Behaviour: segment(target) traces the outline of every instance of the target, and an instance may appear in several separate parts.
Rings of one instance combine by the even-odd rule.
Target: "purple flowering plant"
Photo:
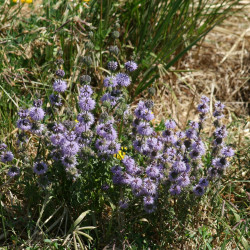
[[[19,109],[17,122],[18,136],[15,150],[11,151],[5,143],[0,144],[0,161],[5,167],[6,174],[10,180],[19,184],[25,185],[25,197],[31,207],[43,201],[44,195],[50,193],[56,198],[58,204],[63,204],[71,209],[76,214],[83,210],[90,209],[98,216],[97,220],[101,221],[100,215],[108,206],[112,207],[113,215],[120,220],[125,213],[134,215],[143,214],[157,214],[160,208],[167,209],[173,200],[180,208],[198,203],[220,180],[230,165],[230,161],[234,154],[234,150],[226,144],[226,138],[228,134],[226,127],[222,122],[224,105],[219,102],[215,103],[215,108],[212,114],[213,124],[213,133],[209,138],[203,129],[209,125],[210,104],[208,97],[202,96],[197,108],[198,120],[190,121],[184,129],[180,129],[176,121],[172,119],[162,120],[160,124],[155,124],[154,103],[150,98],[145,100],[140,99],[131,105],[128,88],[133,88],[132,76],[139,66],[133,61],[129,61],[123,66],[113,57],[107,64],[107,75],[103,77],[101,87],[95,85],[91,76],[85,72],[79,76],[79,82],[73,83],[64,78],[65,74],[61,68],[56,71],[46,98],[35,99],[30,107]]]

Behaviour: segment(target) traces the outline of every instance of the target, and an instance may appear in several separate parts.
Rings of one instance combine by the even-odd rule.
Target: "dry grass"
[[[158,85],[157,95],[155,99],[156,113],[158,120],[164,117],[173,116],[179,123],[182,128],[188,119],[193,119],[195,114],[192,111],[202,95],[210,96],[212,103],[218,99],[227,105],[227,116],[228,122],[232,122],[232,112],[238,116],[247,116],[249,113],[249,107],[250,59],[250,7],[248,6],[233,16],[225,20],[221,25],[214,28],[199,45],[195,46],[186,56],[176,68],[179,70],[184,70],[189,72],[176,72],[173,67],[173,72],[167,73],[164,77],[164,81]]]

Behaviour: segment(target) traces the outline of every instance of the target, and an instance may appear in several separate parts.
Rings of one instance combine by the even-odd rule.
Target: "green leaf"
[[[245,249],[248,250],[250,249],[248,242],[244,236],[242,236],[241,239],[241,241]]]
[[[82,235],[89,239],[91,241],[94,239],[89,235],[83,232],[79,231],[77,231],[77,233]]]
[[[73,232],[77,226],[77,225],[81,223],[81,222],[90,211],[91,210],[86,210],[88,211],[83,212],[76,220],[71,227],[69,231],[69,232]]]

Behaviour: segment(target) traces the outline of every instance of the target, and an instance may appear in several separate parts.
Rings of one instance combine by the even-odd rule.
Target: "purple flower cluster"
[[[138,67],[138,65],[133,61],[129,61],[125,63],[125,67],[127,71],[131,72],[135,71]]]
[[[208,97],[204,96],[201,97],[201,102],[198,106],[197,109],[200,113],[200,120],[202,123],[205,119],[205,115],[209,112],[209,101],[210,101]]]
[[[42,101],[40,100],[35,100],[33,104],[34,106],[29,109],[23,109],[21,108],[18,112],[19,118],[17,122],[17,127],[24,132],[24,131],[28,131],[32,133],[37,135],[41,135],[44,129],[44,125],[40,122],[44,119],[45,115],[45,113],[41,106],[42,106]]]
[[[77,159],[80,153],[88,148],[92,140],[90,130],[95,120],[93,115],[90,111],[94,109],[95,105],[95,101],[91,97],[93,90],[89,85],[85,85],[80,88],[79,105],[81,112],[77,115],[77,119],[78,123],[75,124],[73,128],[70,126],[68,127],[61,123],[54,125],[50,136],[50,140],[53,147],[52,157],[54,161],[60,162],[68,171],[73,169],[77,172],[76,166],[78,162]]]
[[[66,91],[67,87],[67,83],[63,80],[59,79],[56,79],[53,84],[53,87],[54,91],[59,92],[57,93],[62,93]]]
[[[152,120],[154,119],[153,108],[154,104],[151,100],[139,101],[135,109],[131,109],[126,103],[125,87],[131,84],[130,76],[122,72],[114,75],[118,62],[110,61],[108,67],[112,74],[103,80],[105,91],[100,99],[102,105],[96,105],[99,95],[95,98],[93,88],[89,85],[91,78],[84,74],[80,81],[78,109],[80,111],[76,116],[68,109],[70,120],[60,121],[60,115],[45,127],[41,122],[45,116],[41,100],[36,100],[30,109],[20,109],[18,113],[19,117],[17,125],[23,135],[32,133],[44,139],[42,146],[46,145],[50,152],[48,158],[44,157],[34,162],[33,169],[38,178],[50,176],[50,171],[62,169],[73,175],[73,181],[83,173],[83,167],[100,165],[111,166],[112,180],[115,185],[120,185],[124,195],[119,202],[120,208],[126,209],[130,201],[125,197],[132,197],[140,199],[146,212],[151,213],[155,211],[160,189],[165,190],[167,194],[179,197],[189,192],[196,196],[202,196],[208,186],[215,178],[220,177],[229,165],[230,159],[234,154],[233,149],[224,144],[227,133],[226,127],[220,124],[223,116],[222,112],[224,105],[219,102],[215,104],[214,121],[215,128],[213,138],[212,148],[205,140],[202,132],[209,109],[209,99],[203,96],[198,107],[199,121],[190,121],[185,130],[178,130],[179,124],[172,119],[166,120],[164,129],[160,132],[155,129]],[[61,93],[67,89],[67,83],[61,79],[64,75],[62,71],[56,70],[56,79],[53,85],[54,92],[49,97],[51,105],[55,108],[62,106]],[[12,161],[14,157],[4,144],[0,144],[1,162],[6,163]],[[136,63],[130,61],[125,64],[126,73],[130,73],[137,69]],[[20,173],[19,167],[13,166],[9,169],[8,176],[13,177]],[[210,164],[207,164],[207,158],[212,159]],[[109,175],[105,173],[103,178]]]
[[[48,169],[48,167],[46,163],[42,162],[35,162],[33,169],[34,173],[36,173],[38,175],[42,175],[46,173]]]
[[[49,97],[50,102],[52,106],[56,107],[60,107],[62,104],[62,100],[60,94],[61,93],[65,92],[67,88],[67,82],[61,79],[65,76],[65,74],[64,70],[60,69],[57,69],[55,73],[55,77],[57,77],[60,79],[55,79],[53,85],[53,90],[58,93],[52,93]]]
[[[0,157],[1,161],[1,162],[5,163],[10,162],[14,159],[14,156],[12,152],[10,151],[2,151],[1,154],[1,159]]]
[[[111,170],[113,174],[113,183],[117,185],[122,185],[129,186],[135,197],[141,197],[143,201],[145,211],[151,212],[155,211],[158,194],[158,188],[161,184],[163,179],[167,179],[170,184],[169,191],[170,195],[179,195],[183,192],[188,192],[191,186],[194,194],[201,197],[205,192],[206,188],[212,180],[210,172],[214,174],[225,168],[229,165],[228,157],[232,157],[234,153],[231,148],[225,146],[219,149],[219,157],[213,157],[212,163],[213,167],[208,171],[208,177],[199,177],[199,168],[203,168],[203,156],[210,150],[206,146],[201,136],[201,130],[207,114],[209,110],[209,98],[202,96],[201,103],[197,106],[200,113],[200,122],[191,121],[185,131],[177,131],[177,126],[174,120],[169,120],[165,122],[165,128],[161,136],[156,133],[149,122],[154,118],[152,111],[152,103],[140,101],[137,106],[134,112],[135,118],[132,124],[132,131],[131,135],[133,139],[133,157],[126,155],[122,161],[122,165],[116,165]],[[215,129],[215,140],[219,138],[224,138],[227,134],[225,127],[222,126]],[[145,166],[142,167],[138,166],[135,159],[140,159],[143,155]]]
[[[120,145],[117,141],[117,137],[118,137],[117,133],[113,125],[114,124],[114,120],[109,120],[107,121],[100,121],[98,125],[96,127],[96,133],[99,137],[96,141],[95,146],[97,150],[98,150],[100,155],[111,155],[116,154],[118,153],[120,149]]]
[[[226,139],[228,133],[225,125],[221,125],[220,121],[224,116],[222,113],[225,106],[220,102],[216,102],[215,105],[215,110],[213,114],[213,115],[215,119],[214,124],[216,129],[215,130],[214,135],[213,146],[212,155],[213,157],[211,166],[208,170],[209,177],[211,180],[215,178],[219,177],[224,173],[226,168],[229,166],[229,162],[228,158],[232,157],[234,155],[234,151],[232,148],[225,145],[225,137]]]
[[[95,103],[94,99],[91,98],[91,96],[93,92],[92,88],[88,85],[84,85],[80,90],[79,101],[79,105],[80,109],[84,112],[92,111],[95,107],[96,103]]]
[[[3,163],[7,164],[13,161],[14,160],[14,156],[12,152],[7,150],[7,145],[4,143],[0,143],[0,161]],[[14,177],[20,174],[20,171],[18,167],[14,166],[13,166],[9,168],[8,173],[7,173],[9,177]]]
[[[108,103],[112,107],[116,106],[121,97],[121,92],[122,87],[127,87],[131,84],[131,80],[129,76],[125,73],[119,73],[106,77],[103,82],[104,87],[108,88],[108,91],[102,96],[101,100],[104,104],[104,102]],[[126,64],[125,62],[125,67],[129,73],[137,69],[137,64],[133,62],[127,62]],[[115,61],[110,61],[108,64],[108,69],[112,72],[113,72],[117,69],[118,65],[119,64]]]

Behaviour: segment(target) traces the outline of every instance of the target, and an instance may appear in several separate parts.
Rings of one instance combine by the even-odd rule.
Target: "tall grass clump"
[[[133,93],[133,97],[138,95],[161,77],[171,66],[177,66],[178,61],[199,41],[216,25],[220,22],[227,16],[232,13],[233,7],[239,3],[239,1],[219,1],[215,0],[209,1],[187,1],[181,0],[175,1],[149,0],[125,1],[120,4],[113,4],[113,1],[103,0],[100,5],[93,1],[91,5],[93,12],[93,16],[98,16],[100,21],[92,18],[93,25],[98,27],[98,33],[103,39],[108,32],[111,32],[112,23],[116,22],[116,18],[123,24],[121,28],[116,28],[119,33],[120,31],[121,41],[120,47],[125,51],[127,56],[134,58],[141,65],[141,69],[132,78],[137,80],[136,89]],[[127,40],[130,45],[124,44]],[[131,44],[135,46],[131,50]]]
[[[123,58],[136,60],[142,67],[133,75],[133,85],[130,89],[131,98],[133,99],[164,75],[170,67],[177,66],[177,62],[216,25],[234,11],[234,7],[238,4],[239,0],[227,0],[219,1],[215,0],[189,1],[184,0],[172,1],[151,0],[135,1],[112,1],[108,0],[94,1],[49,1],[43,0],[38,9],[33,13],[23,16],[22,13],[25,3],[15,3],[5,0],[0,7],[1,19],[1,31],[4,38],[0,44],[2,69],[1,80],[4,84],[4,89],[10,94],[8,83],[17,78],[25,82],[27,87],[35,88],[29,84],[34,80],[40,79],[42,75],[46,73],[49,65],[53,60],[58,45],[63,49],[64,69],[68,77],[76,67],[77,58],[87,50],[90,44],[98,56],[94,59],[95,75],[101,75],[106,62],[107,47],[116,45],[121,52]],[[95,34],[90,40],[89,34]],[[115,42],[119,36],[120,42]],[[35,7],[30,4],[30,8]]]

